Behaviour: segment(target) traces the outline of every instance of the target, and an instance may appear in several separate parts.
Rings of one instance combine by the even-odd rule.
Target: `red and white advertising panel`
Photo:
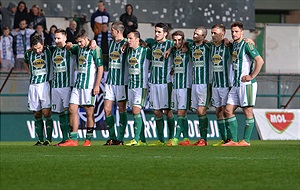
[[[261,140],[300,140],[300,109],[254,109],[254,113],[256,121],[257,130],[260,136]]]

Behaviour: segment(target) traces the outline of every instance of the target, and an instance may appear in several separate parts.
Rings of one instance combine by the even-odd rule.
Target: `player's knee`
[[[166,110],[164,111],[167,118],[169,118],[173,117],[173,113],[172,110]]]
[[[158,118],[162,117],[162,111],[160,110],[154,110],[154,114],[156,118]]]
[[[43,109],[42,113],[44,117],[50,117],[51,115],[51,109]]]
[[[69,107],[69,111],[70,115],[77,114],[78,109],[77,109],[74,107]]]
[[[109,107],[104,107],[105,116],[108,116],[112,114],[112,109]]]
[[[38,112],[34,112],[34,117],[35,119],[39,119],[42,118],[42,112],[40,111],[36,111]]]
[[[231,110],[226,108],[225,110],[225,114],[226,118],[229,118],[233,116],[233,111]]]

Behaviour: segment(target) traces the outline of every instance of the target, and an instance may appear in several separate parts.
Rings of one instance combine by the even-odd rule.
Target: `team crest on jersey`
[[[115,51],[114,51],[110,54],[110,58],[115,61],[119,59],[120,55],[119,52]]]
[[[86,58],[82,55],[78,58],[78,62],[80,66],[81,65],[85,64],[86,60]]]
[[[174,64],[177,65],[181,64],[183,61],[181,56],[176,56],[174,60]]]
[[[136,57],[131,57],[128,62],[129,62],[130,65],[133,66],[137,64],[138,62]]]
[[[232,56],[232,60],[235,61],[237,60],[237,52],[235,51],[233,51]]]
[[[45,65],[45,61],[42,59],[36,59],[35,61],[34,59],[33,66],[33,67],[37,68],[41,68]]]
[[[195,59],[199,59],[203,54],[203,52],[201,50],[197,49],[196,49],[193,54],[193,56]]]
[[[160,49],[155,49],[157,50],[154,50],[152,54],[154,58],[158,59],[162,57],[163,53]]]
[[[214,64],[218,64],[222,61],[222,57],[220,55],[216,54],[212,57],[212,60]]]
[[[61,64],[63,62],[64,58],[60,55],[56,55],[53,60],[56,64],[57,65]]]

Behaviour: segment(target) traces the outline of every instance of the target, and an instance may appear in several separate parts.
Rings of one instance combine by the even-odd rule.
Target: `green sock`
[[[224,142],[225,141],[227,140],[226,135],[226,126],[225,119],[220,119],[218,120],[217,120],[219,132],[221,136],[221,138]]]
[[[59,114],[60,127],[62,132],[62,141],[64,142],[69,139],[70,128],[69,123],[69,115],[68,111],[64,111],[63,113]]]
[[[86,135],[86,139],[90,141],[91,141],[93,134],[93,127],[87,127],[86,131],[87,129]]]
[[[227,139],[225,140],[229,140],[232,139],[232,135],[230,130],[228,121],[226,118],[225,121],[226,133],[226,137]]]
[[[53,126],[53,121],[51,117],[51,116],[47,118],[45,118],[46,122],[46,128],[47,140],[51,142],[52,142],[52,138]]]
[[[184,129],[184,124],[185,120],[184,122],[185,118],[183,117],[178,117],[177,120],[176,130],[175,134],[175,138],[179,139],[181,133]]]
[[[250,141],[251,135],[254,127],[255,121],[254,123],[254,118],[246,118],[246,125],[244,131],[244,140],[249,143]]]
[[[70,132],[70,138],[75,141],[78,139],[78,132]]]
[[[206,114],[204,115],[199,116],[199,126],[200,134],[201,138],[205,140],[206,141],[207,141],[208,125],[208,118]]]
[[[163,117],[159,117],[161,118],[155,118],[156,122],[156,129],[158,140],[161,140],[159,141],[164,142],[164,137],[163,133],[164,129],[164,121]]]
[[[146,142],[144,128],[145,130],[145,126],[143,120],[142,121],[142,125],[140,135],[140,139],[142,142]]]
[[[227,119],[229,126],[232,137],[232,139],[234,142],[238,142],[238,123],[235,116],[232,117]]]
[[[119,141],[120,139],[123,143],[124,141],[124,137],[128,121],[127,114],[126,110],[125,112],[121,113],[120,114],[120,118],[119,133]]]
[[[135,114],[134,117],[134,131],[135,135],[134,139],[135,139],[137,143],[139,141],[141,130],[143,123],[142,125],[143,121],[141,115],[142,114]]]
[[[44,130],[44,123],[42,118],[37,118],[39,119],[35,119],[35,131],[37,135],[39,140],[42,142],[44,141],[43,128]]]
[[[184,118],[184,127],[182,133],[183,131],[183,137],[184,139],[188,139],[189,137],[188,133],[189,129],[188,124],[188,120],[186,116]]]
[[[168,118],[167,119],[167,124],[169,132],[168,134],[168,138],[171,139],[174,137],[174,133],[175,123],[175,119],[173,115],[172,117]]]
[[[111,116],[107,116],[105,119],[107,126],[107,128],[109,132],[109,136],[111,140],[117,140],[115,132],[114,123],[114,119],[113,115],[109,115]]]

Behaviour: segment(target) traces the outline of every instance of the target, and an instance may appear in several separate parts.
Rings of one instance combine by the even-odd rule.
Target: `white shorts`
[[[84,106],[94,106],[95,104],[95,96],[93,94],[93,89],[79,89],[73,88],[71,93],[70,102],[68,103],[73,104]]]
[[[60,113],[64,111],[64,109],[69,107],[70,97],[71,93],[71,89],[70,87],[67,87],[63,88],[52,88],[52,111],[55,112]]]
[[[188,110],[190,107],[190,89],[184,88],[186,89],[173,89],[172,92],[172,106],[171,108],[176,111],[179,110]]]
[[[145,103],[147,96],[147,90],[149,89],[145,88],[134,88],[132,89],[128,89],[128,106],[132,108],[132,106],[136,106],[140,108],[141,108],[145,107]]]
[[[165,109],[170,109],[171,107],[172,84],[170,83],[166,84],[150,84],[150,92],[149,105],[150,109],[156,109],[154,110]]]
[[[35,84],[31,84],[29,85],[28,100],[28,110],[33,111],[39,111],[46,108],[51,108],[51,102],[50,87],[49,82],[44,82],[46,83]]]
[[[211,89],[208,84],[192,84],[191,97],[191,107],[192,109],[196,109],[200,106],[204,107],[208,107],[210,102],[211,94]]]
[[[232,87],[228,95],[227,105],[228,104],[233,105],[237,105],[241,107],[255,106],[256,97],[257,91],[257,82],[253,82],[255,83],[248,84],[246,85],[242,84],[241,87]]]
[[[213,87],[212,90],[212,105],[217,108],[224,106],[226,106],[227,100],[228,98],[229,88],[217,88]]]
[[[113,85],[105,84],[105,88],[104,97],[105,100],[118,101],[116,102],[125,101],[127,100],[127,86],[119,85]]]

